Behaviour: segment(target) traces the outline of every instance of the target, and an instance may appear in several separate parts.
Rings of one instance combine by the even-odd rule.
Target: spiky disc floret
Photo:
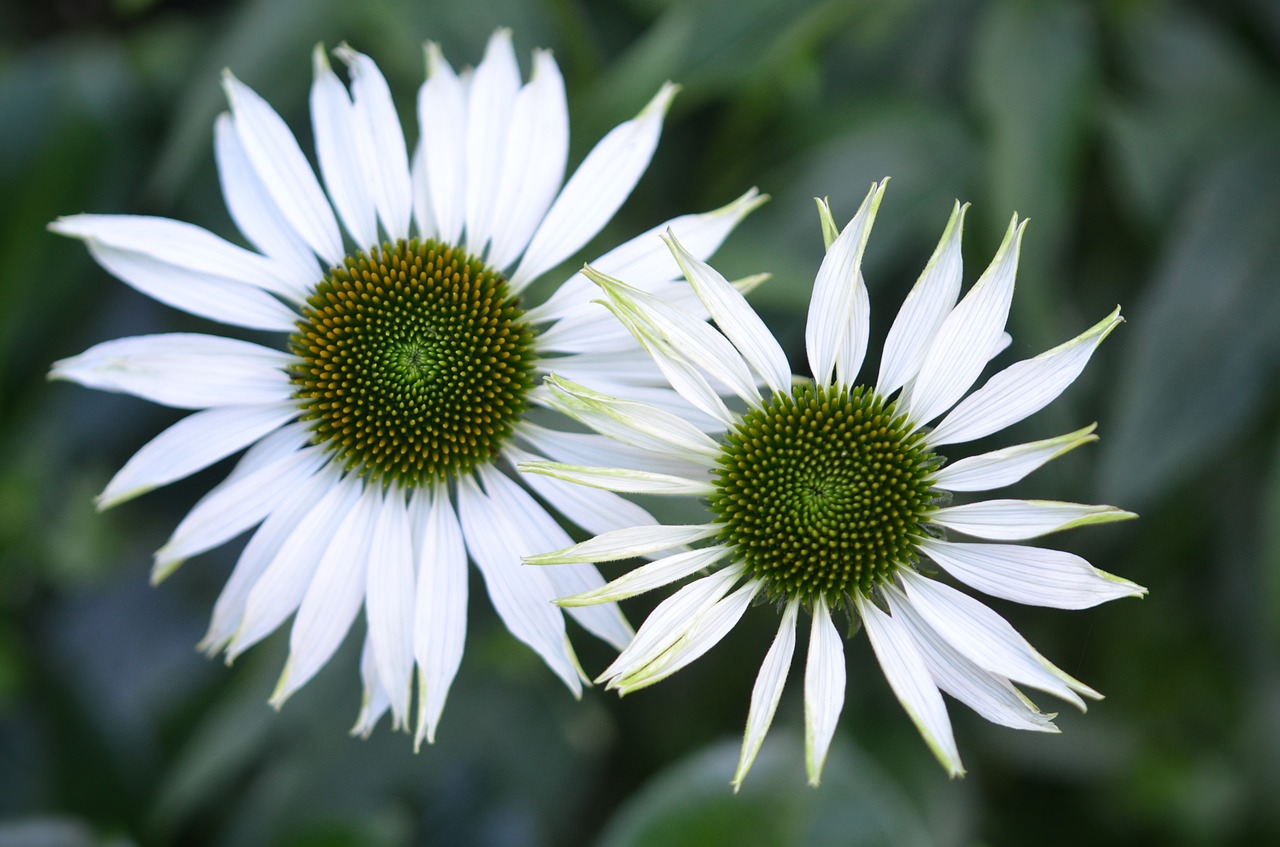
[[[721,541],[731,544],[751,575],[761,580],[773,599],[800,599],[808,604],[821,595],[832,608],[844,605],[848,596],[868,593],[874,585],[916,560],[915,547],[937,495],[929,483],[941,460],[926,447],[922,433],[910,431],[905,418],[873,391],[807,384],[795,386],[789,394],[776,393],[762,407],[749,410],[725,437],[715,473],[717,491],[709,499],[709,506],[722,523]]]
[[[412,240],[356,253],[327,275],[310,298],[291,340],[292,351],[302,360],[292,375],[303,419],[311,421],[314,439],[330,448],[347,469],[374,481],[395,482],[411,487],[466,472],[494,458],[525,408],[534,370],[533,333],[508,290],[505,278],[462,250],[431,241]]]

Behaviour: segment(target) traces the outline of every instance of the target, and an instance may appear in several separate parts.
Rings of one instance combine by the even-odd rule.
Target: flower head
[[[81,215],[59,219],[52,230],[84,241],[99,264],[129,285],[177,309],[233,326],[282,333],[278,349],[214,334],[161,334],[108,341],[54,365],[51,376],[195,411],[144,446],[108,484],[98,503],[113,506],[249,448],[230,475],[198,503],[156,555],[153,579],[258,525],[217,603],[203,648],[233,658],[293,617],[289,659],[272,700],[278,706],[328,662],[363,607],[368,626],[362,668],[366,697],[355,730],[366,734],[389,709],[397,726],[409,727],[415,670],[418,683],[416,738],[432,740],[465,644],[468,558],[478,566],[501,620],[577,694],[583,682],[554,598],[604,583],[591,564],[552,571],[521,567],[521,555],[570,543],[544,503],[592,533],[654,521],[644,510],[616,495],[586,497],[577,486],[533,476],[519,483],[508,471],[515,462],[545,459],[663,464],[597,435],[560,431],[565,418],[549,412],[536,423],[525,413],[545,400],[535,378],[551,368],[580,376],[607,371],[610,385],[678,408],[682,405],[626,331],[590,300],[593,285],[576,275],[532,308],[522,298],[528,286],[576,252],[602,229],[632,190],[653,155],[674,87],[666,84],[639,114],[604,136],[565,184],[569,122],[563,80],[550,52],[534,51],[530,80],[522,82],[509,31],[499,30],[476,69],[455,73],[434,43],[426,46],[427,79],[417,94],[419,140],[410,153],[387,83],[372,60],[344,45],[334,52],[348,68],[349,86],[335,74],[323,49],[315,50],[311,114],[321,181],[281,117],[248,86],[225,74],[230,110],[215,122],[215,151],[224,198],[232,218],[255,250],[244,249],[191,224],[150,217]],[[688,302],[677,265],[651,234],[627,242],[599,259],[598,265]],[[722,209],[667,222],[704,257],[762,200],[753,190]],[[621,649],[633,634],[615,605],[574,612],[581,626]]]
[[[587,269],[613,311],[645,347],[673,386],[710,421],[703,428],[660,410],[612,399],[558,375],[546,379],[558,409],[629,444],[655,450],[684,467],[678,473],[529,462],[522,470],[615,491],[701,496],[714,519],[705,524],[620,529],[526,561],[541,565],[593,563],[635,557],[654,559],[603,587],[560,600],[567,607],[615,601],[709,570],[661,603],[601,678],[623,694],[655,683],[694,661],[726,635],[753,603],[774,606],[782,619],[754,686],[735,787],[745,778],[774,715],[792,660],[801,609],[811,616],[804,684],[807,769],[816,785],[844,700],[845,662],[835,619],[845,616],[865,630],[890,686],[936,756],[953,776],[964,773],[940,691],[945,691],[991,721],[1019,729],[1058,731],[1017,686],[1041,690],[1084,708],[1082,697],[1100,696],[1043,658],[996,612],[924,571],[926,560],[972,588],[1020,603],[1078,609],[1123,596],[1142,596],[1146,589],[1103,572],[1069,552],[999,542],[1020,541],[1075,526],[1134,517],[1114,507],[1003,499],[952,505],[952,493],[991,490],[1016,482],[1054,457],[1095,439],[1093,428],[946,463],[941,448],[987,436],[1027,417],[1054,399],[1077,377],[1102,339],[1121,321],[1118,309],[1091,329],[1040,356],[1010,365],[968,393],[989,361],[1009,343],[1005,330],[1023,226],[1015,217],[991,265],[960,302],[963,207],[956,205],[941,241],[891,327],[874,384],[855,383],[868,345],[870,308],[859,264],[886,183],[875,185],[850,223],[840,232],[825,201],[818,203],[828,249],[815,283],[805,334],[812,379],[794,379],[782,349],[738,291],[668,232],[668,246],[720,331],[604,271]],[[721,396],[722,386],[746,410],[732,412]],[[951,532],[984,540],[950,541]]]

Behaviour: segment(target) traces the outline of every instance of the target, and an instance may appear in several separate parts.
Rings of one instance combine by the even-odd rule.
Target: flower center
[[[289,346],[301,360],[293,372],[294,395],[311,425],[314,440],[333,451],[346,468],[370,480],[414,487],[469,471],[495,457],[527,405],[534,361],[532,331],[508,290],[505,278],[459,249],[430,240],[413,240],[350,255],[321,281],[305,307]]]
[[[936,496],[929,483],[941,460],[925,446],[923,434],[909,432],[905,417],[871,390],[797,385],[789,395],[777,393],[762,406],[747,413],[725,437],[715,474],[716,489],[708,505],[724,525],[720,540],[733,545],[751,574],[763,581],[771,599],[799,599],[808,603],[820,596],[835,608],[855,593],[865,594],[900,568],[915,563],[915,544],[924,534],[922,527]]]

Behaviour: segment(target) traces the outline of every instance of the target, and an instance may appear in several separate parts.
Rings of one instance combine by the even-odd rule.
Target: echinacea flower
[[[645,462],[644,456],[596,435],[561,431],[565,418],[547,413],[536,423],[525,414],[541,397],[535,379],[550,367],[589,374],[607,367],[612,384],[662,402],[679,403],[626,332],[589,300],[594,286],[576,275],[533,309],[520,301],[528,286],[583,247],[608,222],[648,167],[675,87],[666,84],[638,115],[607,133],[564,185],[569,131],[564,81],[550,52],[534,51],[531,78],[523,84],[509,31],[499,30],[476,69],[455,73],[434,43],[426,45],[427,78],[417,94],[419,137],[411,159],[387,82],[372,60],[344,45],[335,52],[348,68],[350,88],[334,73],[322,47],[314,55],[311,115],[322,185],[287,125],[263,99],[228,73],[223,80],[231,108],[215,125],[215,156],[227,209],[254,252],[190,224],[151,216],[80,215],[59,219],[50,229],[83,240],[101,266],[137,290],[178,309],[232,326],[281,333],[281,349],[214,334],[160,334],[108,341],[54,365],[51,376],[195,411],[145,445],[110,481],[98,502],[105,509],[248,449],[231,474],[196,505],[157,554],[152,579],[160,581],[186,560],[257,526],[217,602],[203,648],[233,658],[293,617],[288,661],[271,700],[277,707],[328,662],[363,607],[368,629],[362,662],[364,704],[354,730],[366,735],[389,708],[396,726],[408,728],[417,667],[416,743],[432,740],[464,647],[469,559],[477,565],[500,619],[578,695],[583,681],[554,598],[603,583],[593,565],[548,571],[521,566],[521,555],[570,543],[544,503],[592,533],[652,521],[644,510],[616,495],[587,496],[575,485],[533,478],[518,484],[509,466],[528,457]],[[598,263],[654,292],[673,287],[680,273],[655,231],[608,252]],[[720,210],[668,222],[705,257],[762,199],[753,191]],[[615,605],[573,613],[582,627],[621,649],[633,633]]]
[[[1095,439],[1092,425],[1065,435],[945,463],[940,448],[992,435],[1043,408],[1075,380],[1098,345],[1121,320],[1118,310],[1074,339],[1033,358],[1010,365],[968,394],[989,360],[1009,343],[1005,331],[1023,227],[1015,216],[993,262],[962,300],[960,243],[965,207],[956,206],[939,245],[891,327],[874,385],[856,383],[868,344],[870,308],[859,264],[886,183],[880,182],[841,233],[824,202],[818,203],[828,250],[817,276],[808,315],[805,343],[813,379],[795,379],[780,346],[739,292],[669,233],[668,245],[719,331],[599,268],[587,273],[681,395],[720,425],[706,431],[662,409],[611,397],[555,374],[547,379],[557,408],[605,434],[684,463],[683,473],[535,462],[520,469],[611,491],[702,497],[714,520],[701,524],[619,529],[528,561],[548,568],[638,557],[655,559],[606,585],[562,600],[565,607],[620,600],[711,569],[661,602],[601,678],[622,695],[655,683],[693,662],[722,639],[753,604],[775,607],[782,621],[753,688],[735,789],[746,775],[772,720],[790,668],[801,609],[811,617],[804,683],[806,765],[811,784],[817,784],[844,700],[845,660],[835,616],[861,624],[894,693],[933,752],[953,776],[964,773],[940,689],[995,723],[1026,730],[1058,731],[1017,686],[1042,690],[1084,709],[1083,697],[1101,696],[1042,657],[995,611],[926,572],[927,562],[974,589],[1019,603],[1075,609],[1146,591],[1067,552],[1010,543],[1081,525],[1134,517],[1114,507],[1002,498],[951,505],[952,493],[986,491],[1014,483],[1051,459]],[[741,413],[726,406],[716,382],[746,405]],[[950,540],[953,532],[983,541]]]

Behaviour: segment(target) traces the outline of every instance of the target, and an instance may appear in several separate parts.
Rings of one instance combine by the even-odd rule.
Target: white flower
[[[326,664],[363,606],[369,628],[361,665],[366,697],[354,731],[367,734],[388,708],[397,726],[409,727],[415,665],[418,684],[416,742],[433,737],[464,648],[469,558],[476,564],[502,621],[578,695],[582,680],[555,597],[598,587],[603,581],[591,564],[552,571],[521,567],[521,556],[571,541],[542,502],[592,533],[655,522],[643,509],[613,494],[586,496],[580,487],[539,477],[518,484],[504,467],[536,458],[667,466],[596,435],[561,431],[565,418],[547,412],[535,423],[524,413],[545,398],[534,377],[550,368],[575,375],[609,374],[604,384],[678,408],[682,405],[625,330],[589,301],[596,288],[578,275],[527,312],[517,300],[529,285],[578,251],[610,220],[649,164],[675,87],[666,84],[638,116],[607,133],[562,187],[569,146],[564,82],[549,51],[534,51],[530,81],[522,83],[509,31],[499,30],[475,70],[456,74],[433,43],[426,46],[428,75],[417,96],[419,140],[410,157],[387,83],[371,59],[343,45],[336,52],[349,69],[349,89],[317,47],[310,109],[323,188],[289,128],[265,101],[228,73],[224,81],[231,109],[215,123],[216,158],[227,207],[255,253],[190,224],[155,217],[81,215],[59,219],[51,229],[83,240],[99,264],[132,287],[178,309],[234,326],[285,333],[283,350],[216,335],[166,334],[111,340],[55,365],[50,376],[196,411],[145,445],[112,479],[98,501],[105,508],[186,476],[248,447],[232,474],[198,503],[156,555],[154,578],[258,525],[217,603],[203,648],[233,658],[293,617],[289,660],[271,701],[278,706]],[[600,257],[597,265],[695,305],[655,230]],[[762,199],[753,190],[722,209],[665,223],[706,257]],[[584,628],[621,649],[633,634],[615,605],[572,613]]]
[[[663,601],[601,678],[624,695],[682,669],[719,642],[755,600],[777,607],[782,621],[754,685],[735,789],[746,775],[771,722],[792,662],[800,608],[811,614],[804,687],[807,771],[816,785],[844,700],[845,664],[835,611],[862,625],[891,687],[933,752],[953,776],[963,772],[940,689],[994,722],[1019,729],[1058,731],[1017,686],[1048,692],[1084,709],[1084,697],[1101,696],[1040,656],[998,613],[920,570],[921,557],[977,590],[1020,603],[1078,609],[1123,596],[1142,596],[1146,589],[1096,569],[1077,555],[1030,546],[951,541],[948,531],[993,541],[1017,541],[1076,526],[1134,517],[1113,507],[1002,499],[950,505],[951,492],[985,491],[1014,483],[1056,456],[1095,439],[1092,425],[1067,435],[978,455],[944,466],[937,449],[997,432],[1043,408],[1075,380],[1102,339],[1120,322],[1119,309],[1083,334],[1039,356],[1008,366],[965,397],[989,360],[1009,343],[1004,333],[1023,227],[1015,217],[991,266],[960,302],[962,208],[957,204],[936,251],[891,326],[874,387],[855,384],[869,341],[869,298],[859,268],[885,184],[875,184],[853,220],[839,233],[826,203],[818,203],[829,250],[817,275],[805,335],[813,380],[793,378],[784,352],[740,294],[669,232],[668,246],[720,331],[599,269],[587,272],[676,389],[717,425],[702,430],[667,412],[603,395],[560,376],[547,377],[558,408],[603,433],[686,464],[684,474],[540,462],[520,469],[612,491],[678,494],[703,497],[715,519],[707,524],[617,529],[555,553],[528,557],[530,564],[571,566],[640,556],[655,560],[599,588],[561,600],[565,607],[616,601],[713,568]],[[716,383],[746,405],[743,413],[728,410]]]

